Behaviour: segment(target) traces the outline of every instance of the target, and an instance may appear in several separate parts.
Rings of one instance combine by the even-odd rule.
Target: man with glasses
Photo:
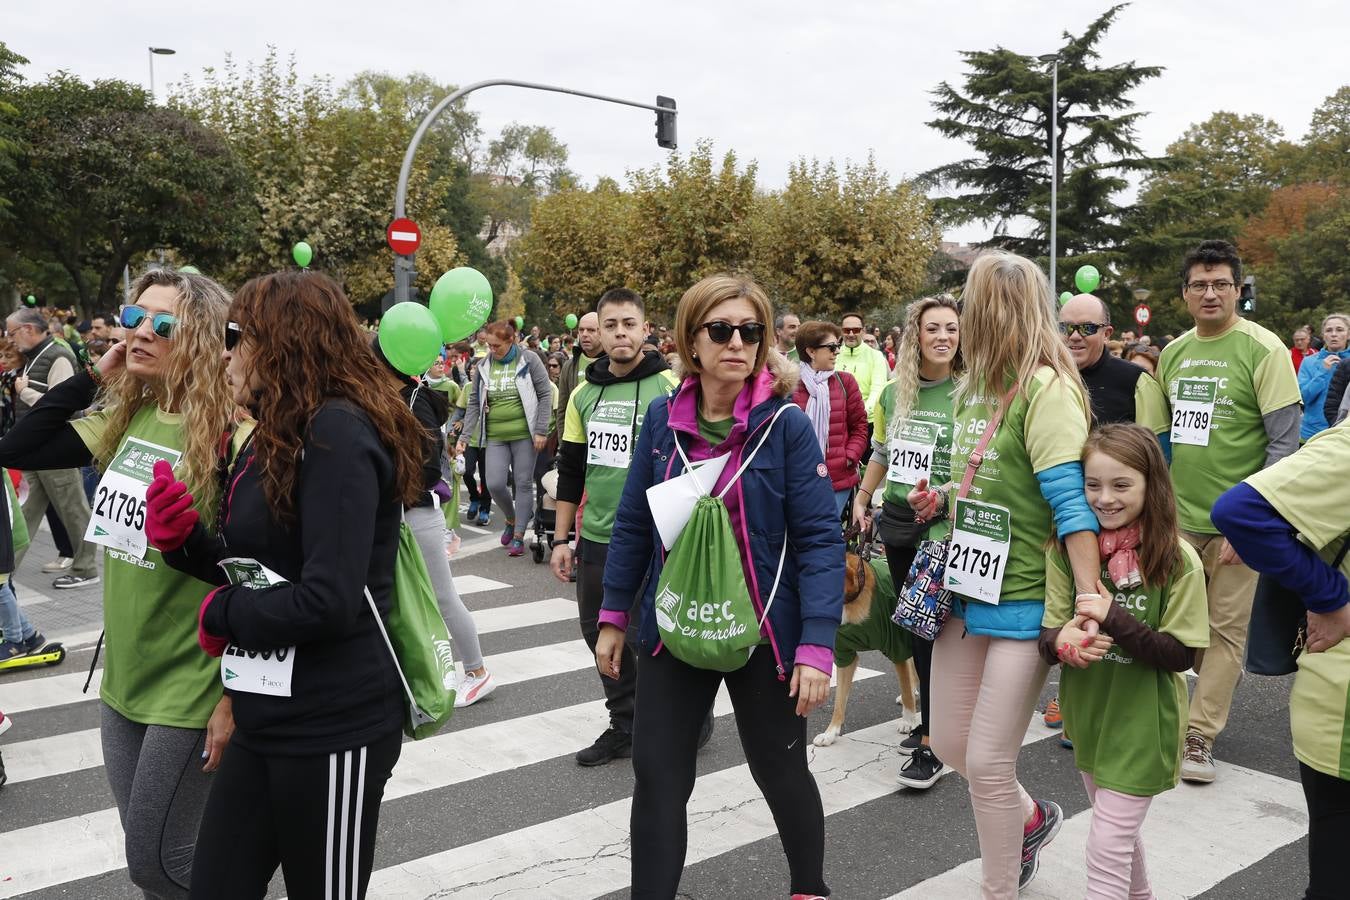
[[[54,508],[74,545],[74,556],[69,571],[53,580],[53,588],[66,589],[99,583],[96,547],[83,539],[89,523],[91,512],[79,469],[52,470],[23,472],[30,490],[23,504],[23,514],[30,534],[34,534],[49,505]],[[76,358],[68,347],[49,336],[46,321],[38,310],[24,309],[11,314],[6,321],[6,332],[24,358],[24,367],[15,382],[17,398],[17,417],[22,419],[50,388],[74,375]],[[24,554],[20,552],[15,558],[14,567],[16,572]]]
[[[874,424],[876,406],[890,376],[889,367],[885,356],[880,350],[869,347],[863,341],[864,320],[860,314],[851,313],[844,316],[841,325],[843,343],[836,360],[835,367],[840,371],[850,373],[857,382],[867,410],[869,424]]]
[[[799,361],[799,354],[796,345],[796,338],[801,323],[799,317],[791,313],[781,313],[776,317],[774,322],[776,342],[776,349],[789,359],[795,362]]]
[[[1158,435],[1165,454],[1170,454],[1169,431],[1170,420],[1167,399],[1159,383],[1140,367],[1106,353],[1107,344],[1113,332],[1109,308],[1105,302],[1091,294],[1078,294],[1059,308],[1059,327],[1089,392],[1093,415],[1097,424],[1128,422],[1141,424]]]
[[[1245,566],[1209,518],[1211,508],[1220,495],[1259,470],[1267,467],[1297,450],[1302,402],[1290,355],[1276,335],[1236,313],[1243,271],[1236,247],[1225,241],[1210,239],[1186,254],[1181,271],[1182,293],[1196,327],[1169,344],[1161,354],[1157,376],[1166,389],[1171,407],[1172,468],[1182,534],[1200,552],[1206,573],[1210,626],[1209,648],[1197,652],[1194,668],[1199,674],[1192,698],[1181,772],[1185,781],[1205,783],[1215,780],[1212,744],[1225,725],[1240,672],[1257,573]]]

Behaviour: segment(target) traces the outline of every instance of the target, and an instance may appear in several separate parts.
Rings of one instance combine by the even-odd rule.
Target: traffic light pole
[[[407,149],[401,166],[395,199],[395,218],[405,218],[406,211],[407,188],[416,151],[427,131],[447,108],[473,91],[492,86],[510,86],[566,94],[623,105],[646,109],[671,116],[678,115],[672,103],[666,106],[649,104],[557,86],[507,79],[495,79],[477,82],[458,89],[441,100],[426,116],[417,128]],[[395,303],[411,299],[411,290],[416,274],[414,254],[396,256],[394,268],[395,280]]]

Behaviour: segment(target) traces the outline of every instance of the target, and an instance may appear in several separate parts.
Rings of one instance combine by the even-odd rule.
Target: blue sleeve
[[[1329,370],[1324,366],[1325,354],[1320,353],[1306,359],[1299,369],[1298,374],[1298,383],[1305,406],[1315,403],[1319,405],[1326,393],[1334,370]]]
[[[1301,597],[1308,610],[1319,613],[1334,612],[1350,600],[1345,576],[1322,559],[1314,549],[1298,540],[1293,526],[1258,492],[1247,483],[1239,483],[1220,497],[1212,509],[1211,519],[1247,566],[1259,572],[1273,577],[1281,584]]]
[[[633,607],[653,557],[655,525],[647,501],[646,490],[658,480],[655,473],[656,459],[653,440],[654,420],[659,418],[663,426],[666,420],[666,396],[654,398],[648,408],[630,462],[628,473],[616,513],[603,576],[603,609],[626,613]]]
[[[1082,462],[1072,461],[1055,466],[1036,473],[1042,495],[1051,506],[1059,539],[1063,540],[1067,535],[1083,531],[1099,532],[1099,524],[1085,498]]]
[[[1170,438],[1170,431],[1166,431],[1157,435],[1158,440],[1164,457],[1170,468],[1172,461],[1172,448]]]

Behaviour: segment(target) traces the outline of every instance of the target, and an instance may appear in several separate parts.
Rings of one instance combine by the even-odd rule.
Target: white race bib
[[[593,465],[624,469],[629,467],[634,439],[631,425],[593,421],[587,424],[587,463]]]
[[[158,460],[163,459],[175,466],[181,457],[180,452],[129,436],[103,475],[95,491],[90,521],[83,539],[144,559],[148,546],[145,534],[146,491],[153,478],[153,467]]]
[[[296,650],[295,646],[257,651],[245,650],[230,643],[221,658],[221,676],[223,684],[231,690],[285,697],[291,697],[293,668]],[[256,561],[244,558],[228,558],[219,563],[231,584],[260,589],[283,583],[285,579]]]
[[[1173,407],[1171,443],[1208,446],[1217,395],[1218,383],[1216,379],[1198,378],[1182,378],[1177,381]]]
[[[899,436],[889,441],[887,447],[888,460],[887,479],[892,482],[908,485],[915,485],[921,480],[930,480],[938,432],[936,426],[912,421],[905,424]]]
[[[951,540],[944,578],[944,587],[960,595],[995,605],[999,603],[1002,583],[1009,555],[1011,531],[1011,513],[1006,507],[960,498],[956,503]]]

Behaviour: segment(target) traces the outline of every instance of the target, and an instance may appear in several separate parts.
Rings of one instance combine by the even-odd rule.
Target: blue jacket
[[[685,468],[675,448],[676,435],[693,462],[734,448],[716,490],[739,468],[743,450],[760,448],[726,498],[752,600],[760,615],[773,583],[786,531],[788,546],[781,580],[764,629],[777,661],[780,680],[792,669],[799,644],[832,649],[842,614],[844,575],[844,546],[831,485],[816,436],[804,412],[793,406],[780,415],[759,447],[770,419],[783,404],[790,405],[791,381],[765,370],[749,382],[736,404],[736,423],[729,439],[713,451],[697,433],[689,403],[697,403],[697,381],[688,378],[679,389],[650,403],[633,455],[618,509],[605,568],[601,621],[622,625],[637,599],[640,603],[639,644],[650,653],[660,649],[653,609],[655,589],[664,561],[660,537],[653,521],[645,492],[651,486],[681,474]]]
[[[1350,349],[1333,352],[1324,348],[1303,361],[1298,372],[1298,382],[1303,401],[1304,410],[1300,432],[1300,441],[1306,441],[1329,426],[1323,407],[1333,374],[1340,365],[1345,365],[1350,355]],[[1329,370],[1325,366],[1325,359],[1331,355],[1339,356],[1343,362]]]

